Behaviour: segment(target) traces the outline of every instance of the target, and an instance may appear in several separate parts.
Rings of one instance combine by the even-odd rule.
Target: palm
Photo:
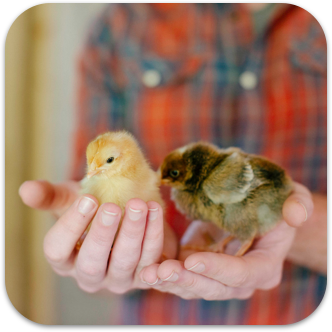
[[[214,224],[200,221],[193,221],[186,231],[181,240],[181,245],[200,246],[207,246],[209,239],[213,240],[215,244],[220,241],[228,235],[216,226]],[[287,251],[295,232],[295,229],[290,228],[283,220],[279,225],[265,235],[255,241],[254,244],[250,250],[251,254],[255,254],[258,251],[268,252],[284,247],[284,248],[285,255]],[[225,253],[234,255],[241,244],[239,240],[234,240],[225,248]],[[179,260],[184,261],[189,256],[198,251],[183,249],[180,248]],[[288,248],[285,248],[286,243]]]

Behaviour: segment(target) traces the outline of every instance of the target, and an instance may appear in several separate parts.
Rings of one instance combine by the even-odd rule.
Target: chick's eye
[[[112,163],[114,161],[114,157],[111,157],[107,159],[107,163]]]
[[[180,173],[179,172],[178,170],[171,170],[170,172],[170,176],[174,178],[178,177]]]

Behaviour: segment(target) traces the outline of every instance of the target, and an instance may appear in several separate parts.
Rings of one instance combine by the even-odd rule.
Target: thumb
[[[25,204],[33,208],[43,210],[58,210],[63,209],[69,207],[72,203],[77,197],[78,191],[80,187],[77,182],[71,181],[66,182],[55,185],[43,180],[37,181],[27,181],[23,183],[19,189],[19,194]]]
[[[304,186],[298,183],[294,183],[294,190],[292,194],[286,200],[283,205],[283,212],[282,210],[284,220],[292,227],[298,227],[302,225],[312,214],[314,207],[310,191]]]

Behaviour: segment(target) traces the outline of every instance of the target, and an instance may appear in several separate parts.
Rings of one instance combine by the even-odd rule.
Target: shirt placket
[[[243,64],[240,68],[237,87],[237,105],[238,119],[235,136],[235,145],[250,153],[258,153],[261,151],[265,133],[265,125],[264,127],[266,113],[263,108],[263,88],[262,76],[264,57],[264,40],[262,36],[253,43]]]

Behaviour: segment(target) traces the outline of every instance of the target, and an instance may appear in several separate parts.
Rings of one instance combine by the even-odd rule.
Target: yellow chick
[[[80,194],[90,194],[96,197],[100,204],[111,202],[116,204],[124,211],[127,201],[133,198],[139,198],[146,202],[149,201],[156,201],[164,208],[164,204],[159,189],[160,180],[156,173],[150,167],[134,137],[129,133],[125,131],[120,131],[116,132],[107,132],[99,136],[89,143],[86,151],[87,163],[87,172],[86,176],[81,182],[82,189]]]
[[[222,252],[226,244],[234,238],[238,239],[243,243],[236,255],[241,256],[248,250],[255,238],[264,234],[275,226],[282,218],[282,205],[292,190],[292,181],[281,167],[262,157],[245,153],[237,148],[221,149],[211,144],[200,142],[183,147],[172,152],[166,157],[160,169],[160,175],[163,183],[172,187],[172,198],[175,202],[178,209],[192,220],[197,219],[204,221],[210,221],[231,234],[224,241],[213,247],[213,251]]]

